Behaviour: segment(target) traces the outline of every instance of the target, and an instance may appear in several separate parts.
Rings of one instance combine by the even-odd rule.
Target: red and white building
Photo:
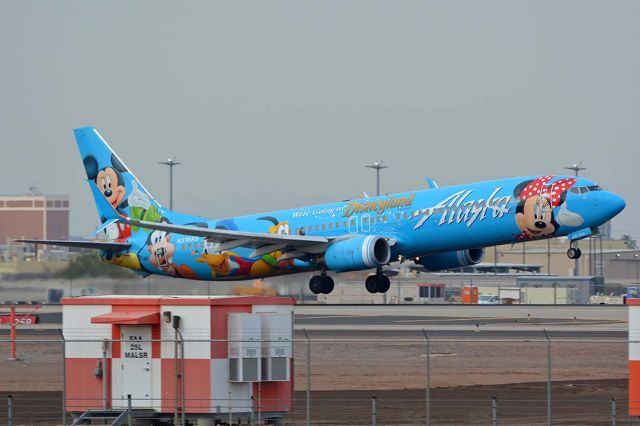
[[[63,331],[66,342],[65,353],[65,400],[67,412],[80,412],[92,409],[127,407],[127,395],[131,395],[132,408],[151,409],[158,414],[185,413],[189,418],[199,415],[241,418],[256,415],[282,415],[293,408],[293,299],[281,297],[227,296],[121,296],[63,298]]]
[[[628,306],[628,320],[629,357],[628,359],[629,377],[628,381],[629,385],[628,401],[629,407],[629,416],[640,416],[640,298],[629,298],[625,301]]]

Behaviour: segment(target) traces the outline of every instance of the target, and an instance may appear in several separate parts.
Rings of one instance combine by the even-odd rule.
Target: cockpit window
[[[578,194],[584,194],[593,191],[599,191],[604,190],[598,185],[589,185],[591,186],[573,187],[570,190],[570,192]]]

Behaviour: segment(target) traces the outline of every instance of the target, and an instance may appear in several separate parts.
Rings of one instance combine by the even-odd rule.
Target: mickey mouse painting
[[[514,196],[518,201],[516,209],[516,224],[522,232],[515,237],[519,240],[523,240],[550,237],[556,233],[560,225],[579,226],[583,221],[581,216],[567,210],[565,201],[567,192],[576,182],[576,178],[562,178],[549,185],[546,184],[554,179],[556,175],[549,175],[520,183],[514,190]],[[562,206],[558,213],[554,215],[554,208]]]
[[[111,165],[99,169],[97,158],[91,155],[85,157],[83,161],[88,179],[93,180],[98,188],[113,207],[116,210],[120,213],[124,213],[123,209],[127,207],[125,182],[122,173],[128,171],[116,156],[112,153],[111,158]]]

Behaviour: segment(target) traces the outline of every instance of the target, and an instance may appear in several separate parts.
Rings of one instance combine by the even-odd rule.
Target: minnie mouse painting
[[[516,210],[516,224],[522,232],[515,236],[519,241],[549,237],[553,236],[561,225],[572,226],[580,226],[583,222],[582,217],[568,210],[565,203],[567,192],[576,182],[576,178],[562,178],[550,184],[547,183],[554,179],[556,175],[549,175],[520,183],[514,190],[514,197],[519,201]],[[555,214],[553,209],[560,206],[560,210]]]

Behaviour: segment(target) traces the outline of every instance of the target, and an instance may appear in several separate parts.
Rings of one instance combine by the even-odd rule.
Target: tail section
[[[160,205],[149,193],[131,171],[110,147],[93,127],[86,127],[73,130],[88,179],[92,184],[92,191],[100,219],[103,224],[114,215],[108,204],[120,214],[134,219],[159,222],[163,219],[164,213]],[[125,240],[131,235],[132,229],[126,225],[113,223],[105,228],[109,240]]]

